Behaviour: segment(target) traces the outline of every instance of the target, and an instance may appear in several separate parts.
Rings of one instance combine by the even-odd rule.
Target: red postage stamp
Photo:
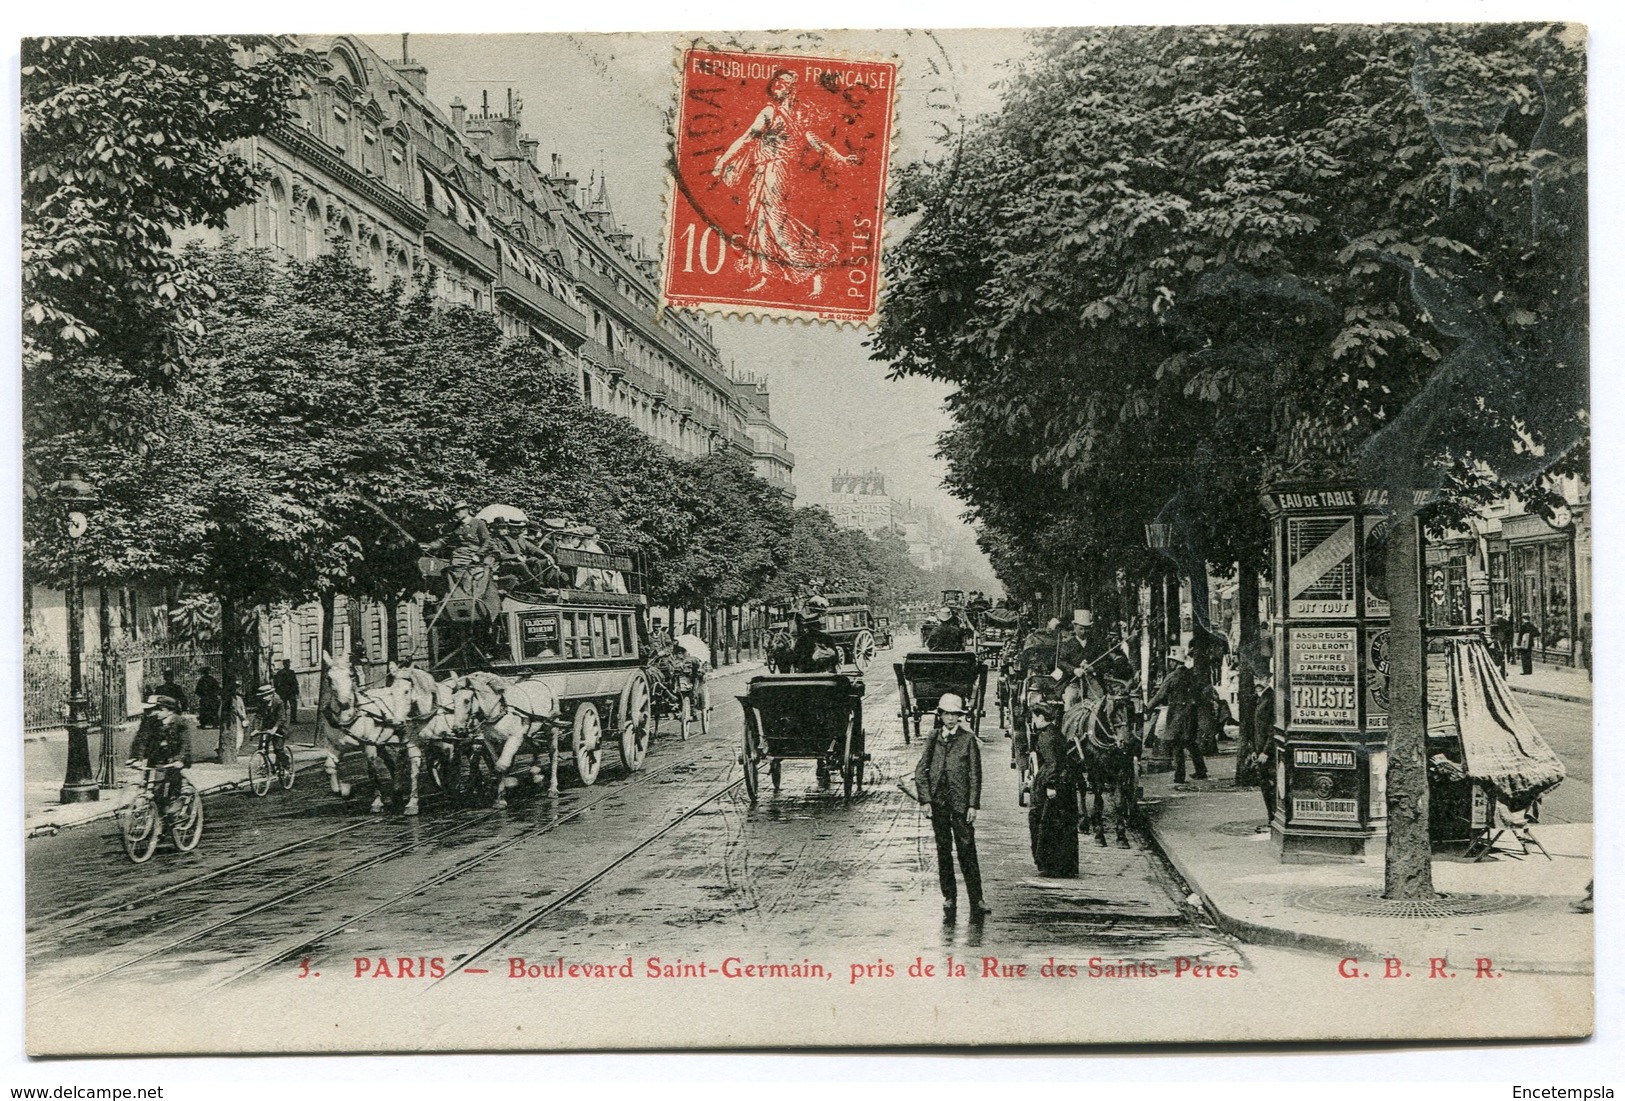
[[[881,228],[897,78],[896,63],[695,48],[684,52],[676,124],[674,183],[664,258],[663,301],[674,307],[728,308],[764,314],[872,322],[877,308]]]

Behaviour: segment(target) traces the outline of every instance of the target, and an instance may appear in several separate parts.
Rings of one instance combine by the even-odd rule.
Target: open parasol
[[[696,635],[686,633],[679,636],[674,640],[677,646],[693,659],[703,663],[709,664],[711,655],[709,646]]]
[[[524,511],[511,505],[496,503],[487,506],[478,512],[477,518],[488,523],[496,519],[521,524],[528,524],[528,517]]]

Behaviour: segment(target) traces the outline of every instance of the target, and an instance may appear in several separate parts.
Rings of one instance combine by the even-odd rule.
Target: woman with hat
[[[800,618],[800,626],[788,660],[791,672],[809,674],[832,673],[837,672],[840,656],[839,644],[824,630],[824,618],[829,606],[828,600],[818,595],[808,600]]]
[[[1059,725],[1062,712],[1060,703],[1046,701],[1034,705],[1032,710],[1034,767],[1033,796],[1029,812],[1029,826],[1032,855],[1041,876],[1069,878],[1078,876],[1079,856],[1077,837],[1079,781],[1076,764],[1067,751],[1067,743]]]

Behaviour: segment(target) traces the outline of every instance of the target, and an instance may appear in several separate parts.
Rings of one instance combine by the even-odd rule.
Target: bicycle
[[[274,782],[279,783],[284,791],[293,789],[296,777],[291,752],[287,749],[285,736],[273,729],[256,731],[257,747],[249,759],[248,772],[251,789],[255,796],[262,797],[268,794]]]
[[[177,849],[182,852],[192,852],[200,843],[204,828],[203,798],[191,780],[182,773],[179,792],[166,811],[160,808],[157,791],[165,782],[165,773],[170,770],[181,770],[184,766],[178,760],[159,767],[134,766],[142,775],[141,783],[132,800],[118,811],[121,840],[129,859],[134,863],[144,863],[152,857],[164,832],[168,830]]]

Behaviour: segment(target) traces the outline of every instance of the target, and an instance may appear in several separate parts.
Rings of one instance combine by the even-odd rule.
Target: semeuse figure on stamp
[[[982,783],[979,740],[964,719],[964,701],[950,692],[941,697],[936,711],[941,724],[931,733],[914,773],[917,794],[932,822],[937,851],[940,888],[944,897],[944,919],[953,919],[957,912],[957,885],[954,869],[955,855],[965,882],[972,922],[979,922],[992,911],[985,903],[975,843],[974,824],[978,813]]]
[[[840,153],[813,130],[818,118],[797,96],[798,74],[782,68],[770,78],[766,89],[769,101],[749,126],[717,160],[711,173],[732,186],[742,162],[748,170],[748,203],[746,225],[746,246],[740,267],[758,276],[749,291],[759,290],[773,277],[797,283],[813,278],[813,298],[822,294],[822,270],[834,262],[839,252],[833,244],[820,240],[815,229],[790,211],[791,173],[799,168],[803,149],[810,149],[837,163],[857,165],[859,157]]]

